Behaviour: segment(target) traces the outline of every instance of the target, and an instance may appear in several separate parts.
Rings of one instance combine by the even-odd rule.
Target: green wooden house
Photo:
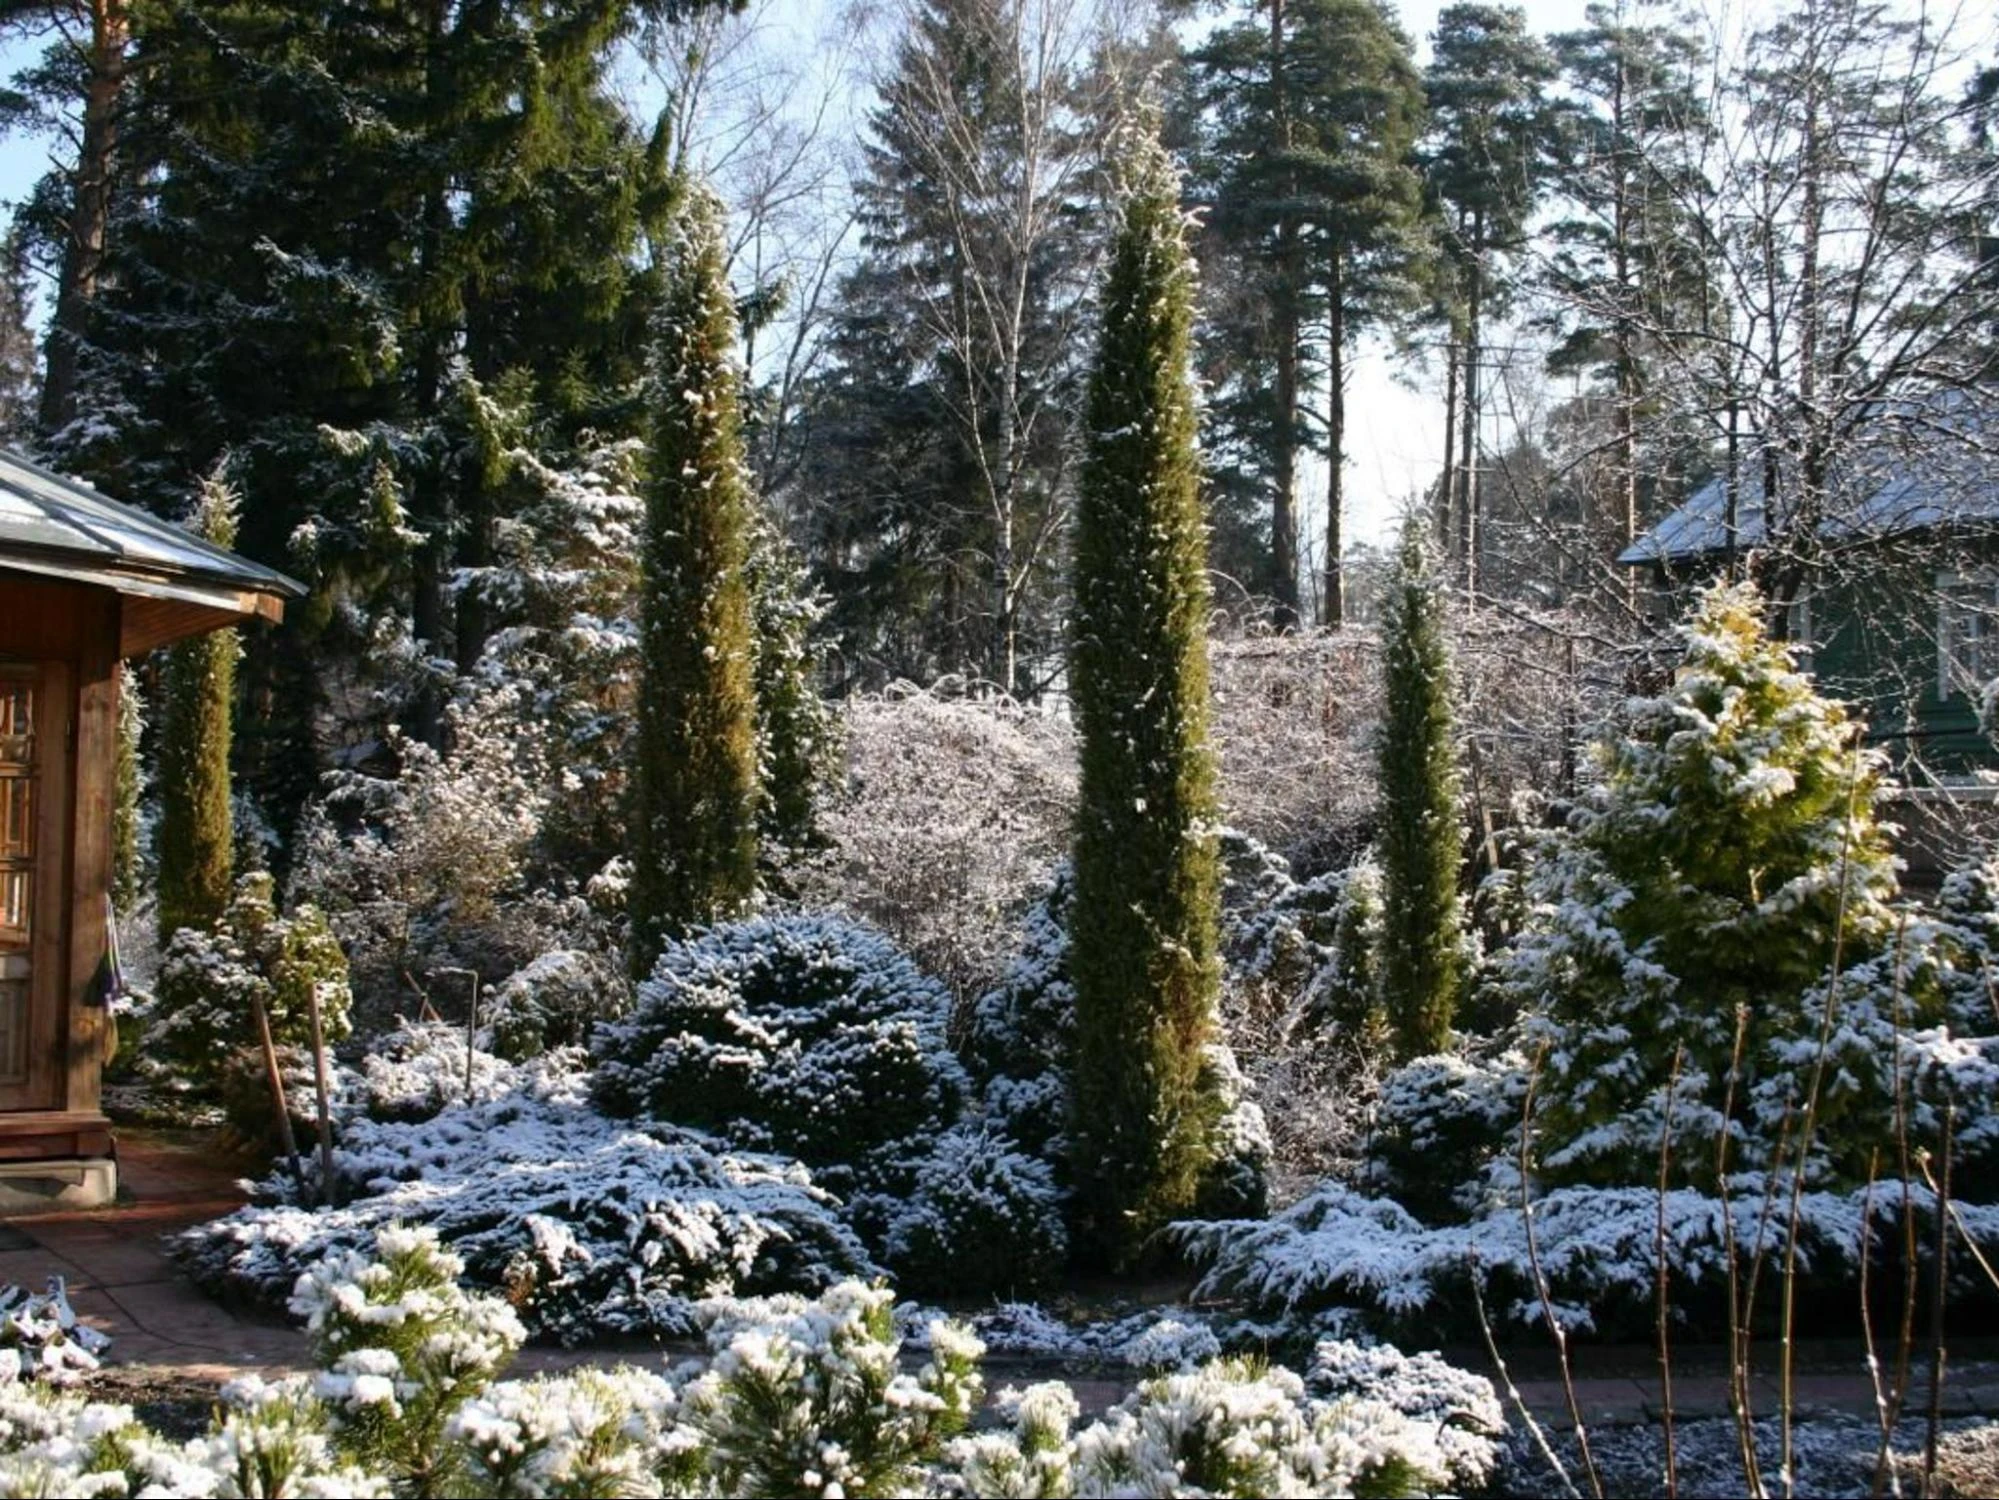
[[[1968,791],[1999,779],[1999,702],[1986,705],[1999,683],[1999,457],[1964,439],[1967,402],[1954,398],[1941,420],[1884,422],[1881,441],[1834,479],[1831,518],[1819,527],[1822,561],[1788,610],[1788,633],[1822,689],[1865,716],[1869,741],[1886,752],[1904,786]],[[1761,462],[1743,462],[1733,517],[1724,481],[1709,483],[1625,550],[1618,561],[1646,572],[1661,616],[1681,614],[1694,591],[1722,573],[1731,555],[1744,557],[1766,543]]]

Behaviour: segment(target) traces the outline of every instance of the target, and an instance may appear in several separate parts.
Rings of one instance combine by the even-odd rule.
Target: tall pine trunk
[[[1328,436],[1327,542],[1321,622],[1327,629],[1338,629],[1344,624],[1344,579],[1343,562],[1344,366],[1345,327],[1343,266],[1338,249],[1331,255],[1328,288],[1329,305],[1327,422]]]
[[[1466,313],[1466,342],[1462,368],[1463,414],[1459,435],[1458,479],[1460,494],[1458,513],[1461,581],[1467,603],[1475,603],[1480,582],[1480,550],[1482,546],[1477,448],[1480,408],[1481,319],[1484,270],[1483,215],[1475,211],[1472,223],[1471,270]]]
[[[1278,227],[1272,312],[1276,343],[1275,395],[1276,425],[1274,430],[1271,558],[1274,623],[1280,630],[1295,627],[1299,620],[1297,529],[1295,512],[1298,414],[1300,397],[1299,350],[1302,333],[1302,261],[1299,227],[1288,200],[1297,197],[1288,164],[1293,138],[1285,69],[1284,0],[1270,0],[1270,61],[1277,146],[1287,161],[1285,199]]]
[[[37,423],[44,438],[56,432],[75,418],[79,347],[90,305],[96,297],[106,253],[128,48],[131,37],[127,0],[90,0],[91,37],[86,62],[85,94],[68,229],[64,239]]]
[[[1128,1266],[1153,1230],[1193,1205],[1210,1154],[1219,1104],[1204,1076],[1203,1051],[1214,1031],[1220,979],[1216,774],[1208,738],[1209,690],[1206,632],[1210,605],[1190,371],[1193,271],[1184,243],[1175,176],[1159,148],[1150,146],[1125,204],[1104,290],[1103,330],[1089,388],[1074,560],[1073,687],[1082,748],[1070,962],[1075,994],[1076,1042],[1072,1134],[1079,1250],[1087,1260]]]

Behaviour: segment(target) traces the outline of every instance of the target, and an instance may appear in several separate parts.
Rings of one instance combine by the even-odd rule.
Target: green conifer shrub
[[[817,684],[818,659],[811,633],[824,613],[825,602],[814,590],[802,559],[771,519],[754,512],[747,565],[756,648],[754,673],[760,794],[758,828],[767,861],[782,862],[823,846],[818,820],[820,786],[835,764],[839,746],[836,717]]]
[[[1094,1260],[1128,1263],[1150,1231],[1194,1203],[1220,1105],[1201,1090],[1204,1050],[1213,1034],[1220,981],[1220,883],[1214,762],[1209,744],[1206,634],[1210,602],[1188,358],[1194,273],[1185,245],[1177,179],[1156,146],[1147,143],[1128,189],[1104,290],[1102,334],[1087,397],[1087,432],[1075,532],[1072,680],[1081,745],[1070,964],[1077,999],[1073,1126],[1079,1249]]]
[[[1893,856],[1873,814],[1883,775],[1879,756],[1858,746],[1859,726],[1797,671],[1787,647],[1766,637],[1760,595],[1747,585],[1711,589],[1680,631],[1686,654],[1666,692],[1630,703],[1618,732],[1598,746],[1601,779],[1529,880],[1536,918],[1501,970],[1511,997],[1529,1013],[1529,1051],[1545,1049],[1536,1127],[1544,1170],[1555,1180],[1642,1182],[1655,1180],[1670,1079],[1679,1072],[1671,1104],[1675,1155],[1695,1180],[1712,1179],[1725,1108],[1731,1108],[1735,1166],[1769,1165],[1785,1130],[1785,1099],[1798,1100],[1813,1070],[1828,996],[1851,1017],[1870,987],[1859,970],[1886,945],[1895,926]],[[1834,1051],[1847,1024],[1835,1013]]]
[[[223,629],[184,641],[170,648],[162,677],[164,699],[158,759],[160,818],[157,836],[158,874],[158,930],[163,949],[182,927],[205,927],[220,917],[230,898],[233,834],[230,771],[233,695],[239,643],[234,629]],[[217,478],[203,483],[188,528],[216,546],[232,547],[236,536],[238,504],[235,494]]]
[[[757,739],[751,599],[746,571],[752,501],[743,454],[734,308],[725,274],[720,205],[709,191],[691,192],[660,317],[654,384],[656,419],[641,549],[640,674],[632,825],[631,956],[635,976],[646,978],[667,939],[744,907],[754,890],[757,859]]]
[[[1429,567],[1422,520],[1413,516],[1405,522],[1382,629],[1384,715],[1377,744],[1382,805],[1379,850],[1381,872],[1379,976],[1383,1010],[1398,1058],[1407,1059],[1445,1049],[1465,977],[1462,909],[1458,886],[1462,844],[1457,806],[1459,782],[1452,704],[1452,663],[1443,631],[1441,599]]]

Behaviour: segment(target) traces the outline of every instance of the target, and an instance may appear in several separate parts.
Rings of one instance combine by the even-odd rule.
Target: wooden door
[[[0,661],[0,1111],[56,1108],[60,1105],[67,914],[66,900],[70,672],[66,663]]]

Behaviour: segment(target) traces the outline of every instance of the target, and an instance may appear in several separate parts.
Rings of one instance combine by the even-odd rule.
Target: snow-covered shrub
[[[883,1218],[883,1255],[909,1290],[959,1295],[990,1291],[1016,1295],[1046,1286],[1061,1272],[1068,1246],[1062,1198],[1049,1163],[1024,1153],[1010,1137],[997,1130],[963,1122],[941,1136],[904,1185],[871,1208]]]
[[[1351,1399],[1378,1402],[1419,1426],[1434,1428],[1452,1489],[1460,1493],[1480,1492],[1490,1479],[1499,1457],[1498,1440],[1507,1428],[1504,1410],[1490,1380],[1453,1365],[1434,1352],[1407,1354],[1388,1344],[1335,1339],[1318,1342],[1304,1377],[1307,1392],[1321,1400]]]
[[[1305,1328],[1323,1308],[1351,1307],[1435,1338],[1441,1328],[1476,1329],[1470,1283],[1478,1277],[1493,1317],[1534,1326],[1545,1319],[1532,1264],[1537,1255],[1556,1316],[1568,1327],[1644,1335],[1655,1328],[1661,1214],[1665,1224],[1664,1255],[1676,1306],[1708,1303],[1717,1322],[1734,1239],[1737,1276],[1760,1263],[1770,1275],[1786,1254],[1790,1211],[1771,1212],[1772,1195],[1787,1185],[1751,1173],[1732,1180],[1728,1200],[1691,1188],[1670,1189],[1662,1206],[1656,1185],[1613,1188],[1570,1186],[1534,1195],[1532,1251],[1518,1181],[1496,1172],[1492,1198],[1467,1222],[1427,1227],[1397,1203],[1330,1182],[1265,1222],[1186,1222],[1169,1231],[1182,1250],[1209,1267],[1193,1296],[1232,1298],[1284,1328]],[[1900,1183],[1843,1191],[1807,1190],[1800,1195],[1795,1265],[1803,1289],[1851,1302],[1864,1238],[1877,1254],[1896,1234],[1905,1203]],[[1954,1213],[1968,1236],[1982,1244],[1999,1231],[1999,1208],[1953,1199]],[[1934,1237],[1934,1198],[1918,1184],[1908,1189],[1907,1207]]]
[[[178,1459],[190,1484],[168,1493],[254,1497],[388,1497],[395,1492],[387,1475],[349,1463],[335,1440],[336,1419],[309,1376],[292,1376],[271,1383],[252,1373],[223,1386],[218,1421],[207,1436],[188,1444]]]
[[[610,1370],[583,1367],[567,1375],[500,1384],[462,1404],[446,1426],[446,1441],[461,1452],[474,1492],[502,1498],[547,1496],[578,1500],[604,1496],[695,1496],[709,1493],[703,1438],[680,1422],[680,1397],[666,1380],[648,1371],[626,1366]]]
[[[1373,632],[1349,628],[1338,632],[1215,638],[1208,645],[1215,703],[1211,727],[1219,761],[1221,809],[1227,822],[1304,870],[1318,872],[1343,865],[1371,836],[1376,800],[1369,736],[1380,715],[1380,688]]]
[[[963,1329],[945,1321],[930,1325],[928,1361],[914,1376],[899,1370],[890,1291],[849,1281],[835,1286],[811,1303],[795,1298],[717,1308],[709,1333],[714,1363],[683,1395],[687,1421],[706,1436],[717,1494],[882,1496],[912,1492],[921,1483],[925,1465],[941,1456],[945,1443],[965,1429],[983,1391],[978,1365],[983,1347]]]
[[[361,1105],[372,1120],[417,1123],[432,1118],[448,1107],[467,1102],[468,1080],[471,1100],[498,1098],[516,1087],[514,1068],[499,1058],[469,1046],[464,1029],[444,1023],[399,1021],[393,1030],[372,1040],[361,1069]]]
[[[807,914],[764,917],[721,925],[666,947],[628,1018],[598,1028],[594,1096],[612,1114],[646,1114],[715,1131],[746,1147],[796,1156],[838,1190],[864,1184],[871,1155],[894,1143],[936,1137],[958,1116],[967,1092],[966,1076],[944,1042],[950,996],[881,934],[833,915]]]
[[[182,928],[172,939],[160,967],[155,1000],[146,1015],[141,1071],[155,1081],[211,1098],[235,1055],[260,1048],[253,1005],[261,997],[277,1046],[303,1048],[311,1043],[310,1000],[317,995],[325,1041],[330,1046],[350,1034],[350,995],[347,960],[326,919],[311,903],[299,903],[288,916],[277,913],[270,875],[256,871],[241,877],[221,918],[210,929]]]
[[[391,743],[401,769],[393,778],[346,770],[329,776],[326,795],[308,811],[299,832],[290,889],[293,899],[311,901],[325,911],[353,964],[356,991],[385,1011],[405,991],[405,974],[419,980],[440,966],[470,967],[497,979],[527,961],[509,906],[526,891],[524,866],[545,806],[548,775],[539,738],[514,730],[525,710],[519,685],[475,686],[448,709],[448,753],[398,733]]]
[[[310,1211],[297,1206],[288,1174],[274,1173],[257,1187],[257,1203],[179,1236],[177,1257],[201,1285],[280,1303],[302,1271],[331,1253],[364,1250],[382,1226],[400,1222],[425,1224],[464,1262],[471,1286],[505,1294],[534,1332],[573,1339],[618,1332],[685,1333],[693,1327],[693,1303],[708,1296],[818,1289],[848,1274],[873,1274],[876,1267],[832,1200],[797,1163],[724,1150],[713,1138],[668,1125],[608,1120],[591,1108],[576,1054],[556,1053],[496,1076],[506,1086],[418,1121],[347,1118],[334,1154],[339,1209]]]
[[[482,1017],[497,1055],[518,1062],[558,1047],[586,1046],[596,1022],[614,1019],[624,1010],[630,992],[624,980],[602,959],[586,950],[557,949],[538,956],[495,988],[481,1005]]]
[[[382,1227],[369,1249],[333,1253],[301,1276],[291,1298],[290,1310],[305,1321],[320,1371],[315,1389],[332,1421],[338,1446],[367,1468],[390,1474],[399,1490],[427,1495],[451,1493],[458,1478],[456,1450],[442,1439],[458,1407],[490,1386],[524,1342],[525,1330],[512,1309],[501,1299],[467,1293],[458,1285],[464,1262],[441,1246],[433,1228]]]
[[[1527,1082],[1527,1064],[1517,1053],[1501,1049],[1492,1055],[1473,1050],[1416,1059],[1391,1073],[1382,1081],[1366,1151],[1365,1180],[1429,1222],[1465,1216],[1477,1203],[1466,1198],[1476,1192],[1488,1163],[1517,1140]]]
[[[108,1336],[81,1323],[70,1305],[63,1277],[51,1276],[45,1293],[30,1293],[18,1285],[0,1286],[0,1384],[30,1379],[57,1385],[72,1384],[99,1367],[100,1357],[111,1341]]]
[[[1882,781],[1882,757],[1857,746],[1858,727],[1796,670],[1787,647],[1764,636],[1761,597],[1744,585],[1711,589],[1680,632],[1685,654],[1672,682],[1660,695],[1630,701],[1615,734],[1598,747],[1601,779],[1553,838],[1529,881],[1534,916],[1502,968],[1502,983],[1528,1015],[1528,1053],[1544,1052],[1537,1136],[1541,1168],[1554,1180],[1632,1183],[1654,1178],[1668,1111],[1681,1171],[1712,1177],[1718,1138],[1743,1122],[1724,1122],[1723,1109],[1797,1067],[1794,1044],[1819,1034],[1810,993],[1838,957],[1849,967],[1880,953],[1893,929],[1894,862],[1872,812]],[[1779,1139],[1760,1128],[1740,1135],[1734,1159],[1747,1168],[1771,1163]],[[1837,1154],[1836,1130],[1817,1142]]]
[[[820,829],[831,847],[797,879],[801,896],[810,904],[844,909],[878,926],[958,995],[973,995],[996,979],[1013,950],[1019,917],[1037,899],[1069,841],[1075,794],[1074,734],[1066,719],[997,698],[953,698],[903,687],[885,696],[848,699],[844,712],[845,776],[826,796]]]
[[[960,1050],[982,1097],[986,1117],[998,1123],[1026,1149],[1058,1165],[1066,1160],[1066,1132],[1070,1113],[1069,1062],[1073,1041],[1074,991],[1067,974],[1068,920],[1074,887],[1066,861],[1058,867],[1047,891],[1024,918],[1020,950],[996,986],[973,1003]]]
[[[1097,1423],[1073,1433],[1077,1410],[1072,1393],[1061,1385],[1040,1385],[1004,1397],[1013,1428],[960,1441],[954,1451],[965,1492],[978,1495],[1319,1496],[1432,1494],[1453,1479],[1453,1463],[1433,1423],[1366,1396],[1324,1401],[1308,1399],[1296,1373],[1225,1358],[1196,1371],[1167,1374],[1148,1380]]]

